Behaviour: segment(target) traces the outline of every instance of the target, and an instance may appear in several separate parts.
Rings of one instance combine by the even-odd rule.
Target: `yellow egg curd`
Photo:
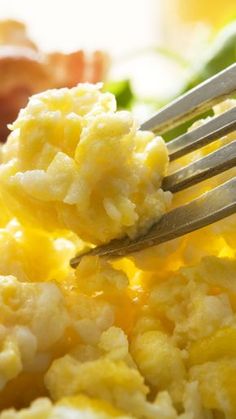
[[[111,261],[89,256],[84,257],[74,271],[68,262],[77,252],[89,244],[101,243],[126,235],[133,237],[144,231],[166,211],[191,200],[235,175],[236,168],[174,196],[171,204],[171,194],[162,191],[161,184],[163,176],[235,139],[236,132],[168,165],[167,149],[162,139],[148,132],[140,132],[130,112],[116,112],[115,98],[110,94],[101,92],[98,87],[86,84],[75,88],[50,91],[32,97],[12,127],[12,132],[1,151],[0,184],[0,419],[197,419],[236,419],[236,219],[235,215],[178,239],[143,251],[126,258]],[[235,101],[226,101],[214,109],[216,115],[235,105]]]
[[[170,193],[161,190],[161,182],[167,170],[168,162],[167,148],[162,139],[149,132],[143,132],[139,130],[130,112],[124,111],[116,111],[116,104],[113,94],[100,92],[99,85],[82,84],[70,89],[52,90],[32,97],[13,125],[7,144],[2,149],[2,164],[0,176],[3,196],[9,202],[14,213],[22,223],[36,225],[49,230],[67,229],[74,232],[85,241],[96,244],[106,242],[113,238],[125,235],[134,236],[139,232],[145,231],[153,222],[162,216],[170,202]]]

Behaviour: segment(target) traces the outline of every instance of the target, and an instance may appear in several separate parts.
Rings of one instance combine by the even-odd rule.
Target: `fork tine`
[[[198,183],[204,180],[208,179],[233,167],[236,166],[236,140],[228,144],[209,154],[205,157],[198,160],[181,169],[170,175],[165,177],[163,181],[162,187],[164,190],[168,190],[174,193],[180,191]]]
[[[175,126],[204,112],[227,97],[236,92],[236,64],[233,64],[218,74],[202,83],[165,107],[150,119],[141,125],[141,130],[150,130],[155,132],[162,133]]]
[[[171,161],[176,159],[190,152],[200,148],[210,143],[235,130],[236,130],[236,107],[231,109],[218,116],[213,118],[207,122],[195,129],[186,133],[167,143],[167,147],[169,152],[169,156]]]
[[[171,240],[213,223],[233,214],[236,212],[236,177],[202,195],[198,198],[187,204],[176,208],[163,216],[160,221],[153,225],[147,234],[134,240],[126,238],[118,240],[112,240],[109,244],[97,247],[86,253],[90,255],[96,255],[108,257],[122,257],[127,255],[164,242]],[[85,254],[74,257],[71,261],[71,265],[74,269]]]

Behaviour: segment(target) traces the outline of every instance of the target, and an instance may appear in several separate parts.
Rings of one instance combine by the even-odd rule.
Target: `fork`
[[[70,261],[71,265],[74,269],[85,254],[112,257],[121,257],[176,238],[213,223],[235,213],[236,209],[236,177],[235,177],[190,202],[174,209],[167,213],[157,222],[153,225],[145,235],[140,236],[133,240],[127,237],[120,239],[114,239],[110,243],[96,247],[77,256]],[[150,130],[161,134],[205,112],[224,99],[229,97],[236,93],[236,63],[202,83],[162,109],[150,119],[141,125],[141,130]],[[236,139],[230,143],[164,178],[162,188],[175,193],[216,175],[236,166]],[[167,143],[170,161],[174,160],[206,145],[236,130],[236,106],[218,116],[214,117],[207,122]]]

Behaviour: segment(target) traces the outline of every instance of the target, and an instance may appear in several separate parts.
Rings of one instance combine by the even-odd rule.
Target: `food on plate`
[[[0,181],[0,250],[0,419],[72,418],[105,419],[114,417],[122,419],[206,419],[236,418],[236,386],[235,382],[236,362],[236,215],[207,227],[166,243],[117,260],[109,260],[86,255],[74,271],[68,261],[83,247],[109,240],[113,237],[128,234],[132,236],[140,232],[167,210],[190,200],[235,175],[235,168],[175,195],[172,199],[160,189],[162,176],[194,160],[235,139],[235,132],[168,165],[166,146],[161,139],[148,132],[139,132],[130,112],[116,112],[114,97],[99,90],[99,86],[86,84],[70,89],[54,90],[34,96],[13,125],[12,132],[2,150]],[[236,101],[228,100],[213,109],[216,115],[236,105]]]
[[[27,34],[25,25],[23,23],[13,20],[0,21],[0,77],[1,81],[0,90],[0,141],[4,141],[7,137],[9,133],[7,125],[15,120],[20,109],[26,105],[29,97],[33,94],[49,88],[55,88],[67,86],[70,87],[75,86],[79,82],[87,81],[95,83],[104,79],[106,75],[109,64],[109,60],[107,54],[101,51],[94,51],[90,55],[81,50],[68,53],[54,52],[47,54],[40,51],[35,43],[33,43]]]

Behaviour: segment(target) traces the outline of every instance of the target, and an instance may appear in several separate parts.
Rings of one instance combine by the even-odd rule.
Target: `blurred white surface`
[[[40,0],[0,0],[0,19],[7,18],[13,18],[25,21],[29,27],[30,33],[43,49],[47,51],[58,49],[66,51],[81,48],[85,48],[89,50],[100,49],[104,49],[116,55],[150,44],[160,38],[161,30],[161,0]]]

